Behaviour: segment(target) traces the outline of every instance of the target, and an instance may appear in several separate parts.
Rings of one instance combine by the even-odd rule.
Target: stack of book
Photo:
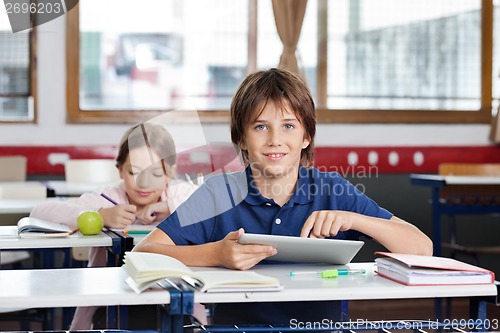
[[[492,271],[472,265],[450,258],[417,255],[401,254],[385,252],[375,252],[385,257],[376,258],[377,270],[378,275],[406,285],[449,285],[472,284],[487,284],[494,283],[495,276]]]

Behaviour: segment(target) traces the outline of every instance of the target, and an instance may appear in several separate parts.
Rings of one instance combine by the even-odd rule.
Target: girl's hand
[[[103,218],[105,227],[112,228],[122,229],[131,224],[133,224],[136,218],[135,214],[136,212],[136,206],[128,204],[121,204],[108,208],[103,208],[99,209],[99,212]]]
[[[244,245],[238,243],[238,239],[244,232],[244,230],[240,228],[239,230],[228,233],[224,239],[215,243],[219,247],[216,252],[220,256],[219,258],[221,265],[228,268],[242,270],[248,270],[264,259],[277,253],[277,251],[274,247],[266,245],[250,244]]]
[[[351,229],[356,213],[334,210],[325,210],[321,211],[316,211],[311,214],[303,225],[301,232],[300,237],[319,238],[324,238],[337,235],[339,231],[346,231]]]
[[[156,202],[158,203],[151,204],[146,206],[137,212],[136,216],[139,221],[143,224],[148,225],[158,221],[161,221],[171,214],[170,213],[167,202]]]

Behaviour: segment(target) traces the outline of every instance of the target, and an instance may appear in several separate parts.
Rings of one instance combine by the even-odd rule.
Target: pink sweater
[[[73,228],[77,227],[77,217],[82,211],[89,210],[97,211],[101,208],[109,208],[114,205],[103,198],[100,194],[104,193],[119,204],[130,204],[124,189],[123,182],[115,187],[104,188],[103,190],[84,194],[77,198],[63,199],[59,201],[48,201],[38,205],[31,211],[30,216],[48,221],[66,224]],[[161,195],[161,201],[167,201],[170,212],[172,212],[193,193],[196,187],[188,183],[176,180],[171,180],[168,187]],[[92,248],[89,255],[89,267],[100,267],[106,265],[105,249],[101,248]],[[133,224],[141,224],[137,219]]]
[[[101,208],[109,208],[114,205],[103,198],[100,194],[104,193],[119,204],[129,204],[129,200],[124,190],[123,182],[115,187],[105,188],[101,191],[84,194],[77,198],[63,199],[59,201],[48,201],[37,206],[31,211],[30,216],[49,221],[63,223],[75,228],[77,225],[77,218],[80,213],[85,210],[93,210],[97,211]],[[167,202],[170,212],[172,212],[195,191],[196,186],[182,181],[171,180],[168,187],[161,195],[161,200]],[[92,306],[90,307],[81,307],[77,308],[70,328],[72,330],[87,330],[92,328],[92,318],[97,308]],[[106,248],[91,248],[89,254],[89,267],[99,267],[106,266]],[[201,304],[197,304],[195,312],[201,318],[202,322],[206,322],[206,317],[204,320],[204,308]],[[134,224],[141,224],[138,220]]]

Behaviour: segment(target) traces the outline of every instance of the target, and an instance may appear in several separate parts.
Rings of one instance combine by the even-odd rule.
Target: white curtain
[[[296,51],[307,4],[307,0],[272,0],[273,11],[278,34],[283,45],[283,51],[280,57],[279,67],[286,69],[296,74],[301,75],[299,69],[296,56]]]

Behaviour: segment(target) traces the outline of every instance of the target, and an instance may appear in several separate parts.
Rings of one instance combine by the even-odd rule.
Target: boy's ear
[[[245,141],[241,141],[239,144],[239,146],[240,150],[245,151],[243,150],[247,150],[247,149]]]
[[[306,137],[305,137],[303,141],[302,149],[304,149],[308,147],[310,143],[310,139]]]

